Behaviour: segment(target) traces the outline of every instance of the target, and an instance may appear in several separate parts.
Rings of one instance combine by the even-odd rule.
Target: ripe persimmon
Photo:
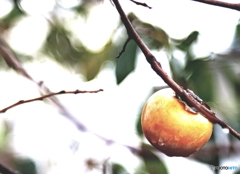
[[[212,133],[213,125],[210,121],[198,112],[190,111],[188,106],[177,98],[175,92],[171,88],[167,88],[158,91],[151,96],[146,103],[142,111],[141,123],[143,132],[148,141],[157,149],[169,156],[181,156],[186,157],[197,151],[201,149],[210,138]]]

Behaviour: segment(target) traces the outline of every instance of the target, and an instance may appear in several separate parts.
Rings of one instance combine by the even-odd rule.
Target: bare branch
[[[127,45],[131,39],[132,38],[128,37],[124,44],[122,49],[119,53],[119,55],[115,58],[118,58],[125,52]]]
[[[227,8],[235,10],[240,11],[240,3],[231,3],[225,2],[214,0],[192,0],[194,1],[203,3],[216,6]]]
[[[72,91],[61,91],[57,93],[53,93],[44,85],[43,81],[38,82],[33,79],[22,66],[21,63],[15,55],[14,53],[4,41],[0,38],[0,54],[5,58],[3,59],[7,62],[8,66],[19,72],[20,72],[21,75],[35,83],[39,89],[39,90],[43,96],[33,99],[29,99],[35,101],[45,99],[47,99],[50,103],[58,108],[60,113],[64,116],[70,121],[77,127],[79,131],[83,132],[87,132],[91,133],[101,140],[105,142],[107,145],[118,144],[119,144],[119,143],[111,139],[106,138],[102,136],[97,133],[90,130],[81,122],[69,112],[65,106],[55,97],[55,95],[71,93],[71,94],[84,93],[94,93],[99,92],[104,90],[100,89],[95,91],[78,91],[80,90]],[[4,169],[7,167],[1,166],[1,162],[0,164],[0,173],[7,174],[19,174],[18,172],[6,173]],[[122,144],[121,145],[133,152],[133,148],[136,151],[140,151],[140,149],[126,145]],[[0,113],[2,113],[11,108],[4,109],[0,110]],[[18,101],[20,102],[15,103],[16,107],[18,104],[17,103],[23,104],[22,101]],[[3,49],[1,50],[3,47],[8,49]]]
[[[5,174],[20,174],[20,172],[14,170],[9,168],[9,167],[4,164],[0,163],[0,173]]]
[[[121,17],[123,24],[124,24],[128,34],[129,34],[129,37],[133,39],[139,47],[143,53],[154,71],[163,79],[165,83],[175,91],[177,95],[181,97],[181,99],[187,103],[190,107],[194,107],[213,123],[215,123],[219,124],[222,128],[226,128],[229,129],[230,133],[238,139],[240,140],[240,134],[236,132],[236,131],[223,121],[216,116],[215,113],[208,108],[206,104],[202,103],[200,98],[193,93],[193,92],[189,90],[185,90],[180,86],[170,77],[164,72],[161,66],[161,65],[156,59],[149,49],[142,40],[137,33],[130,22],[122,8],[118,0],[113,0],[114,3]]]
[[[11,68],[18,72],[24,77],[36,84],[41,94],[48,94],[52,92],[43,84],[43,82],[38,82],[33,79],[24,68],[21,63],[18,59],[15,54],[10,48],[5,41],[1,38],[0,39],[0,53],[10,68]],[[48,97],[47,100],[58,109],[60,113],[74,123],[77,128],[81,131],[86,131],[87,129],[83,124],[74,117],[67,109],[55,96],[50,96],[52,97]]]
[[[72,91],[67,91],[61,90],[63,91],[47,94],[40,97],[35,98],[26,100],[21,100],[1,110],[0,109],[0,113],[3,113],[12,108],[22,104],[31,102],[46,99],[44,98],[48,98],[56,95],[65,94],[72,94],[87,93],[97,93],[104,90],[100,89],[99,90],[91,91],[82,91],[78,90]]]
[[[143,3],[133,0],[129,0],[131,1],[138,5],[140,5],[146,7],[150,9],[151,9],[153,8],[149,6],[145,3]]]
[[[15,70],[21,74],[25,77],[31,80],[34,80],[31,77],[25,70],[20,63],[16,58],[16,56],[13,51],[12,51],[4,40],[0,37],[0,53],[7,64],[7,65]]]
[[[70,93],[74,94],[81,93],[94,93],[102,91],[102,89],[101,89],[94,91],[78,91],[80,90],[72,91],[61,91],[57,93],[52,93],[44,84],[42,81],[38,82],[35,81],[27,72],[22,66],[21,63],[15,55],[13,51],[6,45],[3,45],[9,50],[5,52],[0,52],[6,62],[9,61],[8,65],[12,68],[17,71],[21,70],[25,73],[19,73],[22,75],[26,78],[27,78],[36,84],[43,96],[34,99],[30,99],[29,102],[31,102],[30,100],[36,101],[38,100],[47,99],[50,103],[58,108],[61,114],[67,118],[70,121],[77,127],[79,131],[83,132],[87,132],[91,133],[101,140],[105,142],[107,145],[116,144],[120,144],[115,141],[104,137],[95,132],[93,132],[86,127],[86,126],[70,113],[67,109],[55,96],[55,95]],[[137,148],[125,145],[121,145],[132,151],[132,149],[136,149]],[[1,110],[0,109],[0,113],[2,113],[11,108],[9,108],[10,107]],[[17,103],[23,104],[23,101],[20,101],[14,104],[16,105],[16,106],[20,104]],[[5,173],[8,174],[19,174],[17,173]],[[1,165],[0,167],[0,174],[1,172]],[[1,48],[1,42],[0,44],[0,50]],[[28,76],[24,75],[26,73]],[[15,107],[13,106],[9,106],[11,107]]]

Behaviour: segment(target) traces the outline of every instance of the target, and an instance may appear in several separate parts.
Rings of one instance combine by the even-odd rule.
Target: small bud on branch
[[[44,98],[48,98],[56,95],[65,94],[72,94],[87,93],[97,93],[103,91],[102,89],[98,89],[100,90],[88,91],[83,91],[79,90],[71,91],[65,91],[63,90],[59,92],[51,93],[44,95],[40,97],[35,98],[26,100],[21,100],[1,110],[0,109],[0,113],[3,113],[12,108],[22,104],[31,102],[46,99]]]

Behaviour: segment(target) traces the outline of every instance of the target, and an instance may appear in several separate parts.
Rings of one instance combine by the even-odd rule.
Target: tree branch
[[[0,173],[5,174],[21,174],[19,172],[12,169],[11,169],[4,164],[0,163]]]
[[[191,0],[194,1],[199,2],[211,5],[222,7],[231,9],[235,10],[240,11],[240,3],[231,3],[225,2],[214,0]]]
[[[14,53],[9,47],[5,41],[0,37],[0,53],[9,67],[20,73],[22,75],[30,80],[34,80],[31,77],[25,70],[17,59],[15,59],[16,55]]]
[[[140,5],[146,7],[150,9],[151,9],[153,8],[149,6],[145,3],[140,2],[133,0],[129,0],[131,1],[138,5]]]
[[[128,37],[124,44],[122,49],[119,53],[119,55],[115,58],[118,58],[125,52],[127,45],[131,39],[132,38]]]
[[[44,95],[45,93],[45,98],[44,96],[37,98],[34,99],[36,100],[40,100],[46,98],[52,104],[58,108],[61,114],[75,125],[79,131],[84,132],[88,132],[94,135],[98,138],[103,141],[108,145],[115,144],[119,144],[119,143],[111,139],[109,139],[97,133],[90,130],[81,122],[72,115],[65,107],[54,95],[54,94],[59,95],[57,94],[72,93],[74,94],[79,93],[85,93],[88,91],[81,91],[81,92],[77,90],[75,91],[71,91],[65,92],[67,91],[61,91],[57,93],[53,93],[44,85],[42,81],[40,82],[35,81],[28,73],[24,68],[14,53],[7,44],[7,43],[2,40],[1,41],[1,36],[0,39],[0,53],[3,57],[6,62],[7,62],[8,66],[14,69],[15,71],[20,72],[20,74],[31,81],[36,84],[39,89],[39,91]],[[128,149],[132,152],[134,153],[134,148],[136,152],[141,150],[140,149],[126,145],[122,144],[120,144]],[[18,173],[3,173],[5,167],[0,164],[0,173],[7,174],[20,174]],[[94,91],[90,91],[93,92],[98,92],[102,91],[101,89]]]
[[[35,84],[36,84],[41,94],[45,95],[51,93],[51,91],[42,83],[44,82],[38,82],[32,78],[30,74],[25,70],[21,63],[18,59],[16,55],[10,48],[4,40],[0,37],[0,53],[5,61],[7,63],[9,67],[20,73],[20,75],[21,75],[26,78],[33,82]],[[85,131],[88,129],[83,124],[74,117],[60,101],[54,96],[47,98],[49,102],[53,105],[58,109],[60,113],[72,122],[73,122],[76,127],[81,131]]]
[[[59,92],[47,94],[40,97],[35,98],[26,100],[21,100],[5,108],[0,110],[0,113],[3,113],[12,108],[22,104],[31,102],[46,99],[44,98],[48,98],[56,95],[65,94],[72,94],[87,93],[97,93],[104,90],[100,89],[99,90],[91,91],[82,91],[78,90],[72,91],[65,91],[63,90]]]
[[[214,112],[210,110],[210,109],[206,104],[202,103],[199,97],[195,95],[192,91],[188,90],[185,90],[180,86],[170,77],[164,72],[161,66],[161,65],[156,59],[149,49],[141,39],[133,27],[122,8],[118,0],[113,0],[119,14],[120,14],[123,24],[124,24],[128,34],[130,38],[134,40],[141,50],[145,56],[147,61],[148,61],[154,71],[163,79],[165,83],[175,91],[177,95],[191,107],[194,107],[213,123],[217,123],[218,124],[223,128],[225,128],[229,129],[229,132],[238,139],[240,140],[240,134],[236,132],[236,131],[223,121],[216,116]]]
[[[36,100],[48,99],[48,100],[52,105],[56,106],[61,114],[76,126],[79,131],[84,132],[88,132],[92,134],[98,138],[103,141],[108,145],[115,144],[119,144],[119,143],[114,140],[110,139],[107,138],[97,133],[92,131],[86,127],[83,123],[74,117],[67,109],[55,96],[55,95],[71,93],[71,94],[84,93],[94,93],[99,92],[104,90],[100,89],[95,91],[78,91],[80,90],[72,91],[61,91],[57,93],[53,93],[46,87],[42,81],[40,82],[35,81],[31,76],[24,68],[21,63],[16,56],[16,55],[10,48],[4,40],[0,38],[0,53],[4,59],[7,63],[9,67],[13,68],[14,70],[18,72],[24,77],[36,84],[39,89],[39,90],[43,96],[34,99],[26,100],[27,102],[20,101],[12,105],[18,106],[17,105],[29,102],[32,102],[29,100],[38,101]],[[16,172],[8,168],[0,163],[0,173],[7,174],[19,174],[16,170]],[[130,146],[124,144],[120,144],[121,145],[126,148],[130,150],[133,153],[135,153],[141,150],[141,149]],[[0,113],[6,111],[11,108],[4,109],[0,110]],[[11,106],[9,107],[13,107],[15,106]]]

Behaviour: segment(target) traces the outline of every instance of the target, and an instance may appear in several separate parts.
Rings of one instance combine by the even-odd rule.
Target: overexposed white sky
[[[234,30],[239,18],[239,13],[233,10],[212,6],[188,0],[170,0],[166,1],[162,0],[148,0],[147,4],[154,8],[150,9],[138,6],[127,0],[121,1],[121,3],[126,13],[133,12],[142,20],[150,23],[162,28],[168,33],[170,37],[178,39],[185,37],[193,31],[198,30],[200,34],[198,45],[198,50],[202,51],[217,52],[222,51],[228,47],[232,39]],[[102,46],[109,40],[112,32],[116,27],[119,21],[119,15],[110,2],[106,0],[99,5],[92,8],[87,21],[83,18],[77,17],[72,13],[67,10],[61,9],[57,9],[58,16],[65,16],[66,27],[74,31],[74,32],[88,49],[95,52],[101,50]],[[19,51],[35,50],[34,48],[30,49],[28,43],[35,44],[39,47],[41,42],[44,38],[43,34],[47,34],[47,22],[43,23],[44,17],[48,17],[50,11],[54,9],[55,0],[47,1],[37,1],[21,0],[21,7],[26,13],[31,15],[31,17],[23,18],[17,25],[14,35],[11,40],[15,48]],[[76,4],[80,3],[80,1],[73,0],[71,1],[61,0],[58,3],[67,8]],[[11,7],[10,3],[6,0],[2,0],[4,5],[0,6],[7,11]],[[23,39],[17,37],[23,37],[27,39],[24,45],[20,43]],[[27,27],[25,33],[21,27],[22,25]]]
[[[97,94],[64,95],[58,97],[68,109],[92,131],[123,144],[138,146],[140,141],[136,135],[135,124],[140,109],[150,93],[153,86],[159,86],[164,84],[146,62],[143,56],[140,52],[136,64],[136,70],[127,77],[120,86],[115,85],[114,66],[111,62],[107,62],[102,66],[102,70],[94,80],[86,82],[76,74],[61,67],[40,54],[41,61],[36,61],[24,65],[30,74],[38,81],[42,81],[53,91],[82,89],[89,90],[104,88],[104,92]],[[29,156],[41,162],[48,160],[55,164],[50,164],[48,173],[66,173],[71,168],[73,173],[80,173],[85,172],[83,158],[96,157],[100,161],[109,157],[113,161],[118,161],[125,165],[130,173],[134,172],[136,166],[141,163],[138,158],[131,156],[130,152],[119,145],[109,147],[89,133],[79,133],[73,125],[58,114],[56,110],[40,101],[34,103],[22,105],[8,111],[3,117],[17,123],[13,134],[15,149],[20,154]],[[99,5],[92,8],[87,20],[74,14],[66,9],[82,2],[75,0],[62,0],[58,2],[64,8],[56,10],[54,5],[55,1],[22,0],[21,7],[29,15],[19,20],[9,32],[6,37],[13,50],[29,55],[35,55],[48,35],[50,27],[46,18],[49,18],[51,12],[54,8],[66,23],[66,28],[73,31],[74,36],[78,37],[89,50],[96,53],[101,50],[110,37],[119,22],[119,16],[114,6],[107,0]],[[120,0],[126,13],[133,12],[142,20],[162,28],[168,33],[170,37],[179,39],[185,37],[195,30],[199,31],[200,35],[196,49],[199,55],[214,52],[222,51],[230,45],[239,16],[239,12],[198,3],[187,0],[148,0],[147,5],[154,7],[151,10],[134,4],[128,0]],[[1,72],[0,79],[8,82],[1,85],[0,96],[7,99],[0,101],[1,108],[19,100],[33,98],[39,95],[37,88],[29,81],[11,71],[9,72]],[[194,170],[194,173],[211,173],[210,169],[196,162],[180,158],[163,157],[171,173],[183,173],[198,168],[203,170]],[[12,7],[8,0],[0,0],[0,17],[6,15]],[[153,51],[163,65],[164,69],[170,74],[167,56],[162,52]],[[69,148],[75,141],[79,147],[77,152],[72,152]]]

